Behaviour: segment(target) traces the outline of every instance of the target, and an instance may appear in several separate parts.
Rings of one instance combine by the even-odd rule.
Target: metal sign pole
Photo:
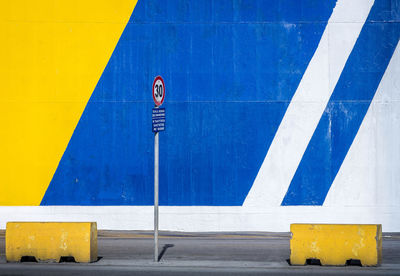
[[[164,101],[165,97],[165,88],[164,81],[161,76],[157,76],[153,81],[152,92],[153,99],[156,106],[152,109],[152,130],[155,134],[154,145],[154,262],[158,262],[158,239],[159,217],[159,132],[165,130],[165,108],[159,108]]]
[[[154,149],[154,261],[158,263],[158,207],[159,201],[158,203],[159,195],[158,196],[159,188],[159,132],[155,132]]]

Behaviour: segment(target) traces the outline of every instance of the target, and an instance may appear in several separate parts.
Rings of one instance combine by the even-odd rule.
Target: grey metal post
[[[158,204],[159,194],[158,196],[159,188],[159,133],[157,132],[155,133],[154,152],[154,261],[158,263]]]

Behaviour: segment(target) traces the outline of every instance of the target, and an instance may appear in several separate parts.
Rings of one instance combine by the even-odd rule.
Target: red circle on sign
[[[154,102],[157,106],[161,106],[162,105],[165,98],[165,85],[163,80],[161,76],[156,76],[153,82],[152,89],[152,93]]]

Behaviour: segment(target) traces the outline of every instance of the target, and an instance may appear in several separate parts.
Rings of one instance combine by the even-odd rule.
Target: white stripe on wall
[[[374,1],[370,0],[339,0],[336,5],[325,29],[317,49],[312,58],[291,101],[251,189],[245,200],[243,207],[264,207],[280,205],[310,140],[315,130],[355,43],[367,18]]]
[[[331,187],[325,201],[324,206],[383,206],[400,208],[400,144],[399,142],[400,134],[400,43],[399,41],[379,85],[366,115],[355,138]]]

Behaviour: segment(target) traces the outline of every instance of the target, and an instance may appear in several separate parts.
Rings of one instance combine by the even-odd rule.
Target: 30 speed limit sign
[[[163,80],[161,76],[158,76],[154,79],[152,89],[153,99],[155,103],[157,106],[161,106],[162,105],[165,98],[165,85]]]
[[[158,210],[159,206],[159,131],[165,131],[165,108],[160,108],[164,101],[165,97],[165,85],[163,80],[161,76],[156,76],[153,82],[152,89],[152,94],[154,102],[157,106],[152,109],[152,131],[155,133],[154,138],[154,261],[157,262],[159,261],[158,246],[158,230],[159,220],[158,216],[159,212]]]

